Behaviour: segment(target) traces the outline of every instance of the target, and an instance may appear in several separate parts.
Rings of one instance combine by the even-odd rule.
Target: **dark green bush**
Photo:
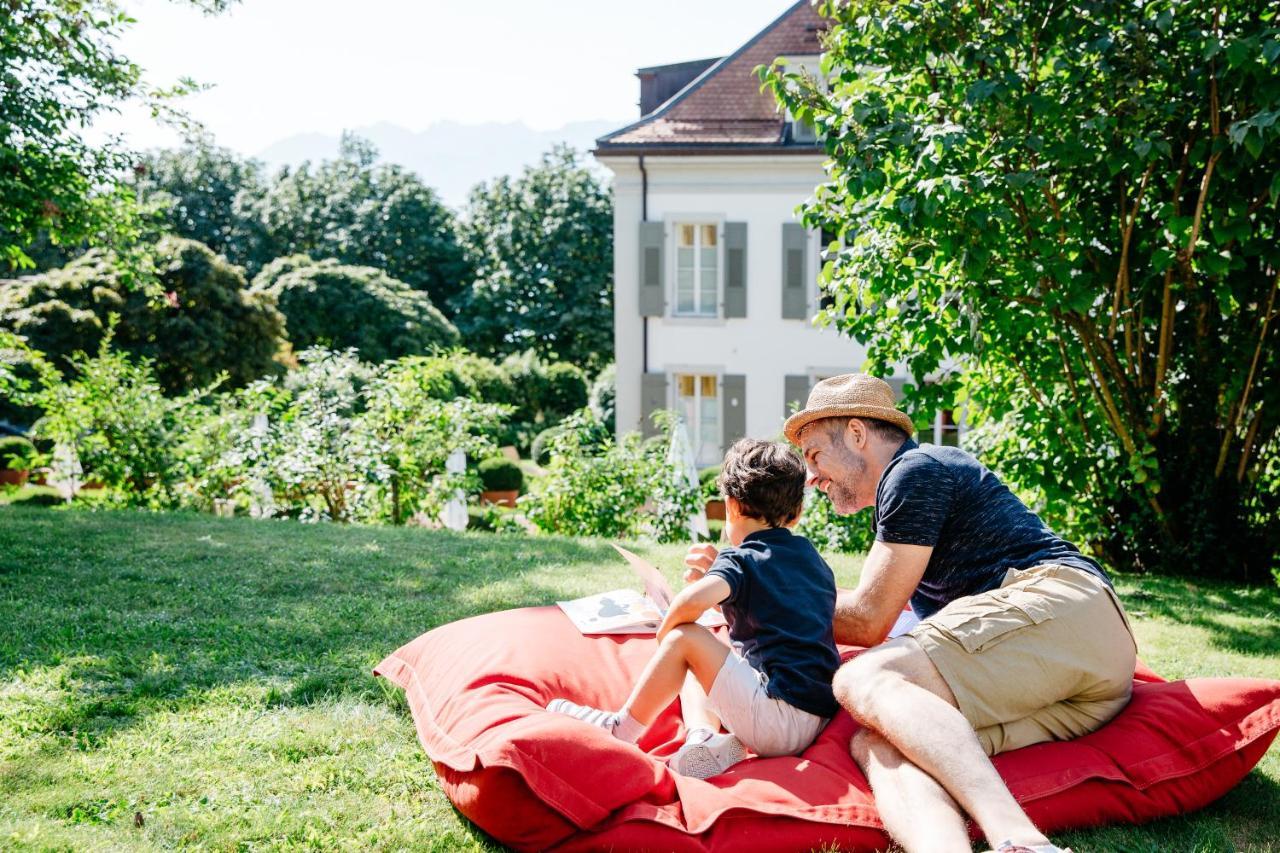
[[[493,457],[480,462],[477,468],[483,486],[486,491],[497,491],[520,490],[523,486],[523,473],[518,464],[504,457]]]
[[[699,473],[699,480],[703,493],[707,500],[719,500],[721,496],[717,481],[722,469],[718,464],[701,470]]]
[[[611,432],[615,430],[616,367],[612,362],[604,368],[600,372],[590,385],[588,405],[597,419],[601,421]]]
[[[554,438],[563,431],[559,424],[545,429],[536,436],[531,447],[531,458],[540,466],[546,466],[550,461],[551,444]]]
[[[253,280],[253,292],[273,295],[286,320],[289,339],[298,350],[318,345],[333,349],[355,348],[364,362],[378,363],[408,355],[416,355],[454,346],[460,341],[457,330],[432,303],[428,295],[372,267],[349,266],[332,259],[315,262],[303,255],[274,260]]]
[[[2,436],[0,440],[0,469],[23,470],[28,470],[32,467],[36,453],[36,449],[33,443],[26,438],[19,436]]]

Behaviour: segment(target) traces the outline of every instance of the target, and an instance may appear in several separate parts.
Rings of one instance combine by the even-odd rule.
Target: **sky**
[[[125,0],[125,7],[137,21],[121,41],[121,52],[145,68],[150,84],[167,85],[186,75],[213,88],[185,99],[185,109],[223,145],[252,156],[281,139],[300,133],[327,133],[385,122],[417,132],[441,120],[462,123],[521,122],[536,130],[552,130],[573,121],[616,119],[619,125],[637,118],[639,85],[634,70],[644,66],[724,55],[734,50],[789,7],[790,0],[489,0],[482,2],[422,0],[245,0],[215,18],[168,0]],[[100,120],[96,132],[121,133],[134,148],[175,145],[179,138],[137,109]]]

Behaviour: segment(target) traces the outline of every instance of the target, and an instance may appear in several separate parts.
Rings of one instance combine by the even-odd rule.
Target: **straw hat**
[[[901,428],[910,436],[914,433],[914,425],[906,414],[897,409],[894,393],[890,386],[882,380],[865,374],[856,373],[836,376],[818,382],[811,391],[805,407],[788,418],[784,425],[784,433],[792,443],[800,445],[800,434],[804,427],[816,420],[835,417],[857,417],[883,420]]]

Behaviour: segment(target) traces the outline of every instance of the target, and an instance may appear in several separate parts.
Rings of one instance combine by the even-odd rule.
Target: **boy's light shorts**
[[[725,728],[736,736],[752,752],[764,757],[796,754],[809,746],[821,731],[828,719],[799,709],[782,700],[769,697],[765,690],[766,677],[735,651],[731,650],[716,677],[709,695],[708,708],[719,717]]]
[[[1130,700],[1137,647],[1121,604],[1110,587],[1094,575],[1074,567],[1046,563],[1026,570],[1010,569],[999,589],[957,599],[908,632],[919,644],[953,692],[960,711],[973,726],[985,751],[990,755],[1045,741],[1070,739],[1098,729],[1116,715]]]

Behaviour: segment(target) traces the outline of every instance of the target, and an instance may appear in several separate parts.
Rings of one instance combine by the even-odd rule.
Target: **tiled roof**
[[[763,90],[754,68],[771,63],[780,56],[814,56],[821,51],[818,34],[827,25],[808,0],[800,0],[740,49],[718,62],[660,107],[632,124],[596,140],[598,153],[651,149],[664,150],[677,147],[753,146],[782,147],[785,117],[771,93]],[[796,145],[785,147],[804,150],[812,146]]]

